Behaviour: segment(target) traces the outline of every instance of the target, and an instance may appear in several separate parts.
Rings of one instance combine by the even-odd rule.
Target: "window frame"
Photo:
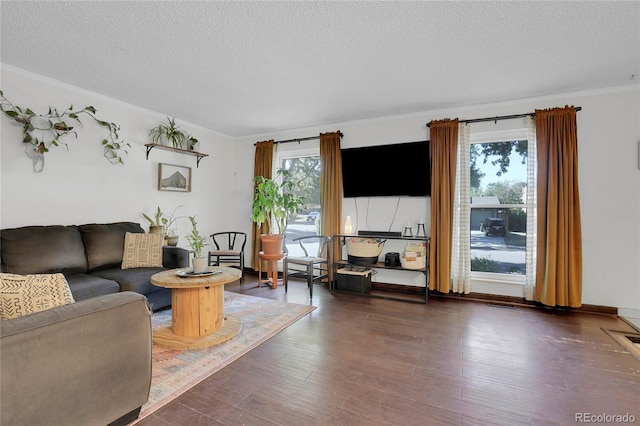
[[[315,147],[292,149],[277,149],[274,156],[274,170],[282,169],[284,160],[297,158],[314,157],[320,157],[320,152],[319,143]],[[302,255],[302,251],[298,252],[299,246],[296,244],[287,244],[285,234],[285,245],[290,254]]]
[[[476,271],[470,270],[470,277],[474,291],[480,290],[484,293],[494,293],[506,295],[514,295],[509,291],[504,291],[504,286],[515,285],[524,290],[524,286],[526,283],[526,274],[513,274],[489,272]],[[527,127],[506,130],[485,132],[471,132],[469,138],[469,145],[487,143],[510,142],[521,140],[527,140],[528,145],[530,142]],[[522,208],[526,210],[528,215],[531,206],[528,206],[524,199],[522,204],[483,204],[476,208],[497,208],[501,209],[518,208]],[[486,291],[477,287],[485,287],[491,289],[495,289],[495,291]],[[470,202],[470,210],[474,209]]]

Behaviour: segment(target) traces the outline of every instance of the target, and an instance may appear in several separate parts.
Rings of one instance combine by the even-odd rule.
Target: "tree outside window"
[[[299,212],[295,217],[289,217],[287,224],[287,231],[285,237],[285,243],[290,254],[295,254],[299,247],[291,241],[296,238],[304,236],[319,235],[320,231],[321,210],[320,207],[320,156],[309,156],[289,157],[281,159],[281,167],[289,172],[290,178],[294,183],[294,192],[298,195],[304,197],[306,204],[305,208]]]
[[[472,143],[470,155],[471,231],[471,270],[475,272],[486,272],[525,275],[526,226],[527,156],[528,140]]]

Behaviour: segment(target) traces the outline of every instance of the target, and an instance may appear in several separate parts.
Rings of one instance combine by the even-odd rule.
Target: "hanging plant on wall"
[[[128,154],[127,148],[131,145],[119,140],[118,134],[120,127],[114,123],[103,121],[96,117],[96,109],[90,105],[81,109],[74,109],[73,105],[61,112],[54,108],[49,107],[48,113],[38,115],[29,108],[23,108],[14,105],[6,99],[2,91],[0,91],[0,108],[4,114],[21,124],[23,128],[23,141],[27,155],[33,160],[33,168],[35,172],[41,172],[44,167],[44,154],[53,146],[65,145],[68,150],[68,145],[59,139],[72,133],[77,139],[77,133],[68,121],[72,121],[81,125],[80,116],[84,114],[92,118],[97,124],[108,129],[110,134],[102,141],[105,158],[113,164],[124,164],[122,156]]]

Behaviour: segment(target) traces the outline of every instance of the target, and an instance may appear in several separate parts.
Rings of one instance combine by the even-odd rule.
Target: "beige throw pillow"
[[[127,232],[125,235],[123,259],[121,268],[124,269],[146,267],[162,267],[162,254],[163,235],[158,233],[133,233]]]
[[[0,316],[2,320],[12,319],[72,303],[74,300],[64,275],[60,273],[54,274],[43,274],[21,275],[6,273],[0,273]]]

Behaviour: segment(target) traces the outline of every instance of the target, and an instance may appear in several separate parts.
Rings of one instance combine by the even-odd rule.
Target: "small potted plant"
[[[192,229],[190,233],[185,237],[188,241],[190,246],[194,253],[193,266],[193,273],[196,274],[204,273],[206,271],[207,263],[207,257],[202,255],[202,251],[206,243],[206,238],[200,234],[197,228],[197,223],[194,216],[189,216],[189,219],[192,225]]]
[[[198,144],[198,140],[194,137],[190,135],[189,135],[187,140],[188,150],[193,151],[197,150],[196,149],[196,145]]]
[[[165,213],[158,207],[154,217],[152,217],[144,213],[141,213],[149,223],[149,233],[163,233],[166,246],[177,246],[178,240],[178,236],[173,226],[179,218],[184,217],[175,215],[176,210],[182,206],[178,206],[170,213]]]
[[[163,215],[162,210],[158,207],[154,218],[142,212],[143,217],[149,222],[149,233],[160,233],[164,234],[164,229],[162,221]]]
[[[261,234],[263,252],[269,254],[276,254],[282,252],[284,236],[286,232],[287,219],[296,214],[305,204],[304,198],[293,192],[294,184],[290,179],[290,175],[286,170],[280,169],[276,172],[276,179],[266,178],[262,176],[256,176],[253,201],[252,219],[260,230],[263,223],[267,223],[270,234]]]
[[[184,144],[191,150],[193,150],[198,140],[185,131],[179,128],[175,121],[175,117],[170,119],[168,116],[166,122],[163,122],[149,131],[149,135],[152,143],[163,145],[163,141],[169,143],[173,148],[184,149]]]
[[[164,232],[166,245],[176,247],[178,242],[178,236],[176,230],[173,226],[179,218],[184,216],[175,216],[175,211],[182,206],[177,206],[171,213],[167,214],[163,214],[161,220]]]

